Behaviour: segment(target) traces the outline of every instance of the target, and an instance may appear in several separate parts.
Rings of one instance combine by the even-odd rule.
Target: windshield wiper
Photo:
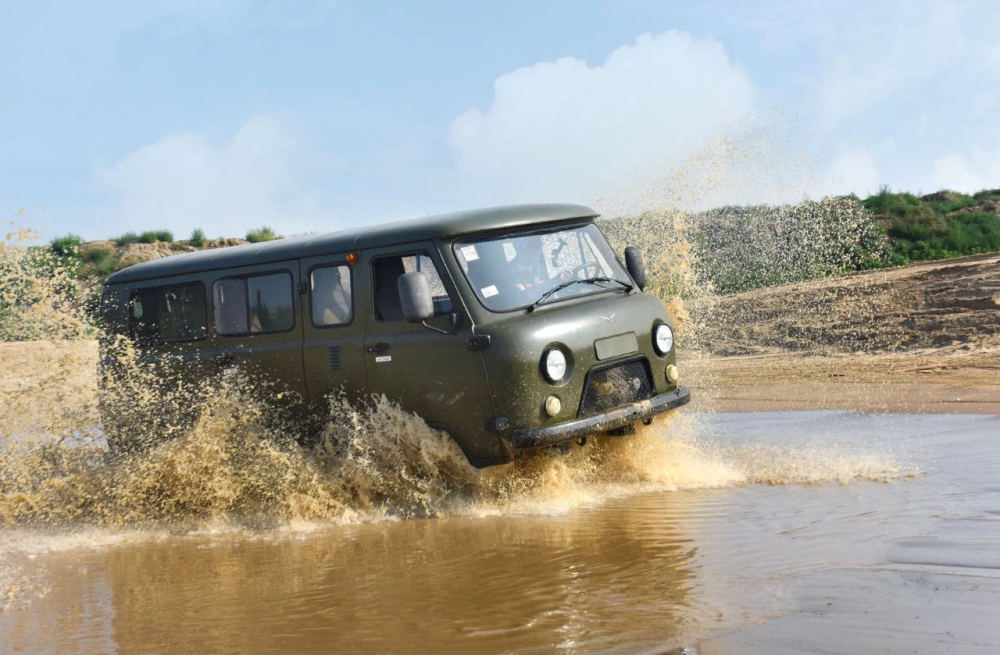
[[[530,313],[543,302],[556,293],[575,284],[582,283],[588,283],[592,284],[603,283],[615,283],[621,286],[627,292],[632,290],[633,286],[630,284],[614,278],[604,277],[593,277],[582,279],[573,279],[562,283],[550,289],[543,294],[535,301],[527,307],[527,312]]]

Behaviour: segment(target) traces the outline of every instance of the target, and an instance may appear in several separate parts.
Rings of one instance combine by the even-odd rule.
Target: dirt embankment
[[[893,411],[1000,412],[1000,254],[994,253],[811,281],[707,299],[693,305],[699,353],[687,357],[688,381],[710,406],[736,410],[810,408],[840,408]]]

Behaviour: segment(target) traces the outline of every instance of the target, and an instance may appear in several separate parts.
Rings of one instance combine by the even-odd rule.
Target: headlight
[[[567,371],[567,360],[565,355],[559,348],[552,348],[544,353],[542,360],[542,370],[547,380],[551,383],[557,383],[563,380]]]
[[[674,339],[672,329],[666,324],[658,324],[654,330],[653,338],[653,344],[655,349],[660,356],[665,355],[672,349]]]

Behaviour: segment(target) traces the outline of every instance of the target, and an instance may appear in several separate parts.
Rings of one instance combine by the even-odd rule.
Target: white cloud
[[[164,228],[174,230],[176,238],[184,238],[193,228],[200,227],[210,236],[240,236],[248,229],[265,223],[287,233],[310,229],[308,219],[315,216],[316,207],[309,195],[297,189],[291,159],[293,144],[288,132],[278,120],[264,116],[251,119],[240,128],[228,143],[215,145],[194,133],[171,135],[136,149],[112,166],[97,170],[97,181],[116,198],[116,228],[125,230]]]
[[[990,151],[977,147],[967,154],[948,154],[935,160],[933,168],[933,188],[942,188],[969,193],[975,192],[983,189],[1000,187],[1000,150]]]
[[[658,35],[644,35],[612,52],[601,65],[591,66],[579,59],[568,57],[516,70],[496,79],[494,103],[486,110],[471,108],[452,121],[448,143],[456,154],[463,185],[473,188],[474,202],[503,202],[537,200],[593,200],[653,171],[690,157],[698,148],[745,123],[753,110],[753,87],[744,70],[732,62],[721,43],[674,31]]]

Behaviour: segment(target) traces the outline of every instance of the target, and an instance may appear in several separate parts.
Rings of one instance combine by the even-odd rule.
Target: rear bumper
[[[580,418],[553,425],[534,428],[513,429],[510,440],[515,448],[527,448],[551,445],[594,433],[612,430],[667,411],[686,404],[690,401],[690,393],[687,387],[678,387],[677,389],[648,399],[623,406],[595,416]]]

